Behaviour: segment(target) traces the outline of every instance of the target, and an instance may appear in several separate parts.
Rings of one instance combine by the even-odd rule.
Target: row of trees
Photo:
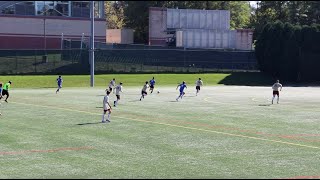
[[[284,22],[288,22],[294,25],[310,25],[314,23],[320,23],[320,1],[259,1],[256,8],[253,9],[252,14],[250,18],[250,23],[249,27],[255,30],[254,35],[254,39],[256,39],[262,31],[262,27],[269,22],[274,22],[277,20]]]
[[[276,78],[279,78],[290,81],[320,81],[320,71],[318,70],[320,66],[320,48],[319,44],[320,40],[320,24],[314,24],[310,26],[304,25],[303,26],[297,25],[293,25],[287,22],[283,24],[280,20],[273,23],[268,23],[263,27],[262,31],[257,40],[255,52],[261,71],[271,74]]]

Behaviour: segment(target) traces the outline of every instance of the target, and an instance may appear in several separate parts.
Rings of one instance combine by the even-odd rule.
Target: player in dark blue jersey
[[[60,75],[57,79],[57,83],[58,87],[56,91],[57,94],[62,87],[62,84],[63,80],[61,76]]]
[[[183,99],[182,98],[185,93],[184,94],[184,89],[187,88],[185,81],[183,81],[182,84],[179,84],[176,89],[177,90],[179,86],[180,88],[179,87],[180,94],[176,99],[177,102],[179,98]]]
[[[156,82],[154,79],[154,78],[153,76],[152,80],[148,81],[150,82],[150,87],[149,91],[151,91],[151,94],[153,92],[154,88],[154,86]]]

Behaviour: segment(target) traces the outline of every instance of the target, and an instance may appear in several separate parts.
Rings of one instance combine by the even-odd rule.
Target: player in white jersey
[[[202,86],[203,86],[203,82],[200,77],[196,82],[196,97],[199,92],[200,90],[201,85]]]
[[[282,84],[279,83],[279,80],[277,80],[276,83],[274,83],[272,87],[273,91],[273,95],[272,102],[273,105],[273,101],[275,97],[276,94],[277,96],[277,103],[279,103],[279,89],[281,92],[282,88]]]
[[[108,88],[109,86],[109,91],[112,92],[112,89],[115,87],[116,83],[115,78],[113,78],[109,83]]]
[[[111,111],[112,109],[110,104],[109,103],[109,97],[110,91],[107,91],[105,97],[104,95],[103,104],[103,108],[102,123],[108,122],[106,121],[110,122],[110,117]],[[106,112],[108,112],[108,116],[106,120],[105,118]]]
[[[148,95],[147,94],[147,89],[149,88],[148,81],[146,81],[145,84],[142,89],[141,93],[140,102],[143,97],[144,100],[144,96]]]
[[[114,107],[116,107],[116,104],[117,106],[119,99],[120,101],[120,92],[122,92],[122,84],[124,83],[120,82],[119,85],[118,84],[115,88],[115,92],[117,99],[118,100],[114,101]]]

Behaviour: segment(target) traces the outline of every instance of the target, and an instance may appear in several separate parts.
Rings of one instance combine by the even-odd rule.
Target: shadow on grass
[[[275,79],[271,77],[271,76],[261,72],[233,72],[233,73],[220,81],[218,84],[230,85],[245,86],[272,86],[273,82],[274,84]]]
[[[130,102],[137,102],[141,100],[130,100],[132,101],[127,101]]]
[[[260,104],[257,106],[271,106],[271,104]]]
[[[99,124],[103,122],[95,122],[93,123],[81,123],[76,125],[86,125]]]
[[[31,89],[46,89],[50,88],[57,89],[57,87],[34,87]]]

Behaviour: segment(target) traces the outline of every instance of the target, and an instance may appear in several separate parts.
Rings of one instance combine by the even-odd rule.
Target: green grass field
[[[284,87],[280,94],[280,104],[270,105],[272,91],[270,86],[238,86],[216,85],[220,82],[226,82],[230,74],[210,75],[201,75],[205,85],[201,90],[199,95],[195,96],[194,82],[199,75],[184,75],[155,75],[158,84],[155,89],[161,93],[148,94],[146,98],[139,102],[143,81],[150,79],[150,75],[115,75],[116,79],[124,82],[123,93],[117,107],[113,107],[110,123],[101,123],[105,80],[110,80],[113,76],[106,75],[96,76],[96,87],[90,89],[88,76],[77,76],[78,82],[67,82],[73,77],[65,76],[61,93],[55,94],[55,76],[40,77],[22,76],[2,76],[0,81],[5,82],[10,79],[14,82],[8,104],[1,100],[0,133],[0,178],[65,178],[69,179],[78,178],[144,178],[158,179],[163,178],[268,178],[320,178],[320,138],[319,127],[320,107],[319,87]],[[189,82],[185,97],[177,103],[175,99],[178,95],[176,88],[177,82],[182,80]],[[115,99],[115,95],[111,94],[111,103]]]
[[[95,75],[95,86],[102,87],[107,87],[108,83],[112,78],[116,78],[116,82],[123,82],[125,86],[139,86],[143,85],[145,81],[150,80],[154,76],[156,80],[158,85],[175,85],[175,86],[183,81],[193,84],[199,77],[208,85],[256,85],[254,86],[269,85],[275,82],[274,80],[268,76],[262,73],[256,72],[235,72],[233,73],[222,73],[194,74],[123,74]],[[23,76],[1,76],[0,81],[4,83],[10,80],[13,82],[13,87],[18,88],[55,88],[58,75],[27,75]],[[62,75],[64,80],[63,87],[86,87],[90,86],[90,75]]]

